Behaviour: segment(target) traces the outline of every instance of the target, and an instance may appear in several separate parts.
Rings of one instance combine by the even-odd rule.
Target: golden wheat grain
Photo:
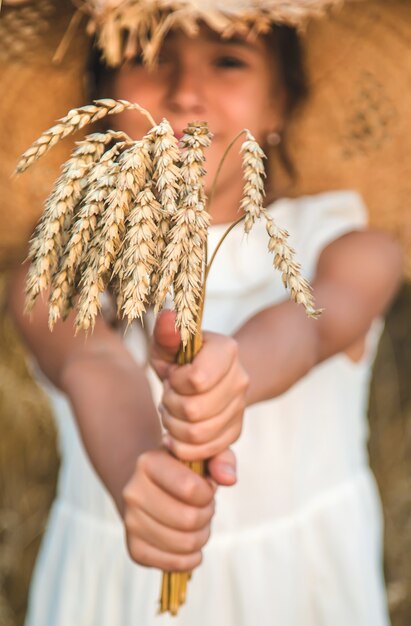
[[[148,180],[151,180],[153,166],[152,159],[152,131],[140,141],[136,141],[126,150],[122,154],[120,160],[120,170],[118,178],[118,188],[123,198],[128,204],[126,211],[126,229],[128,228],[127,215],[132,209],[136,202],[137,195],[145,186]],[[111,279],[111,285],[117,301],[117,311],[119,316],[123,316],[123,311],[124,297],[122,283],[124,271],[128,268],[123,261],[122,256],[125,250],[123,244],[119,249],[117,258],[113,268],[113,273]]]
[[[189,338],[195,336],[198,326],[198,316],[200,311],[204,277],[207,235],[210,219],[205,207],[205,195],[203,179],[206,172],[204,166],[205,161],[204,150],[211,144],[211,136],[206,123],[193,123],[189,124],[181,141],[182,149],[182,158],[181,173],[183,181],[181,203],[181,213],[189,230],[189,238],[184,240],[183,252],[178,273],[175,277],[173,283],[176,314],[176,323],[182,334],[182,342],[183,346],[187,345]]]
[[[160,205],[156,199],[151,188],[152,182],[148,180],[145,187],[138,195],[127,219],[127,231],[123,245],[121,257],[121,261],[124,268],[121,284],[122,302],[122,313],[129,323],[138,318],[141,319],[149,303],[150,285],[151,276],[158,263],[155,243],[156,225],[160,211]]]
[[[182,139],[181,168],[182,183],[179,203],[170,232],[170,240],[166,247],[164,257],[165,261],[163,277],[160,281],[159,289],[160,297],[165,295],[172,284],[174,292],[174,303],[176,311],[176,324],[180,330],[183,347],[187,345],[190,337],[195,336],[203,286],[206,241],[209,223],[209,216],[205,209],[205,194],[203,186],[203,178],[205,173],[204,164],[205,160],[204,149],[210,145],[211,135],[205,123],[192,123],[186,128]],[[177,269],[174,273],[169,272],[168,264],[170,260],[171,253],[167,255],[169,246],[176,247],[180,252],[179,258],[173,258],[172,270]],[[156,303],[158,309],[162,304],[159,298]]]
[[[153,177],[160,205],[160,212],[156,230],[154,255],[160,260],[164,252],[172,216],[176,213],[181,176],[179,167],[180,155],[178,144],[168,120],[164,119],[153,131]],[[160,276],[158,262],[157,269],[152,273],[150,284],[152,302],[157,298],[155,292],[158,285]]]
[[[155,122],[149,113],[137,104],[124,100],[104,99],[94,100],[94,104],[85,106],[71,110],[67,115],[58,120],[58,123],[44,132],[21,157],[16,169],[16,173],[22,173],[31,165],[42,156],[62,139],[66,137],[87,125],[100,120],[108,115],[118,114],[126,110],[135,110],[146,116],[152,126],[155,126]]]
[[[262,210],[266,221],[266,228],[269,236],[268,249],[273,255],[273,266],[282,273],[282,279],[285,287],[289,289],[291,297],[296,304],[302,304],[304,307],[308,316],[315,318],[321,314],[321,309],[315,309],[314,305],[314,301],[311,288],[309,284],[301,275],[301,268],[294,258],[295,252],[289,244],[287,240],[289,235],[287,231],[278,227],[274,222],[266,210]]]
[[[29,272],[26,294],[26,309],[30,311],[37,297],[42,290],[49,286],[52,274],[57,270],[62,252],[67,242],[72,220],[76,209],[83,196],[88,174],[93,165],[95,159],[99,158],[103,152],[107,143],[120,133],[95,133],[88,136],[82,141],[78,143],[72,154],[63,167],[62,173],[56,182],[50,195],[46,201],[44,211],[32,239],[28,258],[32,261]]]
[[[105,290],[108,284],[120,243],[120,238],[124,230],[125,212],[129,206],[119,205],[119,198],[124,199],[124,196],[118,194],[117,186],[120,169],[119,159],[116,158],[120,150],[127,146],[118,144],[111,150],[117,150],[108,161],[106,174],[100,180],[100,185],[105,188],[106,193],[103,201],[103,205],[92,236],[85,253],[81,268],[81,278],[79,284],[79,292],[78,311],[75,321],[76,329],[93,330],[95,319],[101,308],[99,298],[100,294]]]
[[[125,140],[117,143],[109,150],[101,156],[100,160],[92,163],[88,171],[88,175],[85,182],[85,196],[69,232],[69,237],[64,251],[59,260],[59,269],[52,277],[52,288],[49,300],[49,325],[51,329],[60,317],[64,318],[72,305],[72,301],[76,287],[75,281],[80,265],[83,261],[90,241],[96,228],[97,221],[102,212],[107,195],[116,183],[116,179],[110,172],[113,164],[113,160],[122,147],[126,146],[129,139],[124,133],[117,133],[112,132],[105,134],[101,144],[109,143],[113,139]],[[98,151],[94,156],[98,158]]]
[[[182,161],[180,168],[180,173],[183,183],[178,200],[179,204],[176,208],[174,214],[170,216],[170,227],[165,229],[165,245],[160,265],[160,280],[154,298],[155,311],[158,312],[162,307],[169,291],[173,284],[174,278],[179,270],[180,261],[184,253],[184,243],[189,235],[189,231],[185,224],[187,217],[184,213],[184,206],[182,203],[187,193],[187,181],[192,178],[198,182],[199,176],[197,162],[191,163],[191,168],[186,166],[189,165],[188,161],[194,161],[189,155],[181,156]],[[187,137],[186,131],[184,137]]]
[[[241,147],[241,151],[243,155],[243,167],[244,185],[243,196],[240,204],[240,208],[246,215],[244,226],[245,232],[249,233],[256,219],[260,217],[264,201],[265,171],[263,159],[267,157],[251,133],[247,129],[246,134],[246,138]]]
[[[123,277],[124,263],[115,263],[120,253],[121,244],[125,233],[125,222],[136,196],[145,185],[147,179],[151,180],[152,172],[151,152],[152,144],[152,136],[149,132],[140,142],[135,142],[123,151],[116,163],[112,164],[110,172],[115,178],[115,183],[108,193],[101,218],[101,227],[95,233],[85,265],[85,270],[81,280],[81,291],[79,301],[79,310],[76,320],[76,327],[88,330],[94,326],[95,317],[100,308],[99,301],[99,294],[106,288],[113,273],[118,275],[121,284]],[[121,292],[121,307],[124,303],[124,294]]]

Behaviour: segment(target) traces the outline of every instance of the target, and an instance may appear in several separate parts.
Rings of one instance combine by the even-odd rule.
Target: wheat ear
[[[301,275],[301,267],[294,259],[295,252],[289,244],[287,240],[289,236],[287,231],[278,227],[265,209],[263,209],[263,213],[266,220],[266,228],[269,236],[268,249],[273,255],[273,266],[282,273],[282,279],[285,287],[289,289],[292,300],[298,304],[302,304],[304,307],[308,316],[316,318],[321,314],[322,310],[314,308],[314,301],[310,284]]]
[[[125,100],[103,99],[95,100],[93,104],[73,109],[65,116],[58,120],[57,124],[45,131],[32,145],[29,149],[24,152],[16,168],[16,173],[21,173],[47,152],[62,139],[82,128],[87,125],[93,123],[102,119],[108,115],[118,114],[126,110],[135,110],[146,116],[152,126],[155,126],[155,122],[151,115],[144,109],[137,104]]]
[[[151,181],[147,181],[145,188],[138,195],[133,208],[130,212],[128,219],[127,233],[124,242],[122,255],[121,259],[124,267],[121,286],[122,296],[122,313],[129,323],[138,318],[142,319],[144,313],[149,302],[150,288],[150,279],[154,270],[157,266],[158,262],[155,255],[156,249],[154,241],[156,230],[156,224],[160,210],[160,206],[153,193]]]
[[[241,147],[243,166],[244,185],[243,196],[240,205],[240,209],[246,214],[244,228],[245,232],[249,233],[256,219],[260,217],[263,206],[264,199],[265,173],[264,162],[265,154],[253,136],[250,131],[246,130],[246,138]]]
[[[151,189],[153,165],[152,161],[153,133],[152,131],[140,141],[135,142],[131,148],[124,152],[120,160],[121,166],[119,177],[119,189],[128,196],[128,202],[129,206],[126,212],[126,233],[112,274],[119,279],[119,291],[118,304],[119,312],[123,317],[127,317],[129,324],[133,319],[141,318],[147,305],[150,288],[150,276],[157,263],[154,253],[154,240],[160,209],[159,205]]]
[[[204,149],[210,145],[211,135],[205,123],[192,123],[185,129],[185,133],[181,141],[182,150],[181,163],[182,186],[179,206],[176,213],[173,229],[174,236],[182,246],[182,254],[179,261],[178,273],[173,277],[174,303],[176,310],[176,324],[180,331],[183,348],[187,344],[189,339],[196,335],[203,285],[207,235],[210,219],[205,207],[205,194],[203,184],[203,178],[205,174],[204,164],[205,160]]]
[[[180,153],[177,140],[168,121],[164,119],[153,131],[153,180],[157,193],[160,209],[154,241],[155,247],[154,253],[157,259],[161,260],[164,252],[171,221],[176,212],[179,192],[181,183],[180,162]],[[157,298],[156,290],[160,279],[160,263],[158,263],[151,276],[151,298],[154,303]]]
[[[26,310],[31,310],[39,293],[50,285],[51,277],[58,267],[62,253],[67,242],[69,232],[76,209],[83,196],[88,174],[95,160],[99,158],[103,152],[107,143],[113,139],[113,134],[94,133],[88,136],[82,141],[78,143],[72,154],[63,167],[62,173],[56,182],[50,195],[46,201],[44,211],[32,239],[28,257],[32,262],[29,270],[26,291]]]
[[[88,173],[85,183],[84,196],[69,232],[69,237],[64,252],[60,257],[59,268],[52,278],[52,288],[49,299],[49,325],[51,329],[60,317],[64,318],[72,305],[72,300],[74,296],[76,278],[80,265],[84,258],[85,252],[97,225],[97,221],[103,210],[105,200],[109,191],[115,183],[115,179],[109,177],[113,157],[119,149],[117,144],[89,167]],[[128,141],[132,142],[125,133],[110,131],[103,134],[99,138],[103,147],[114,140],[119,140],[126,145]],[[94,157],[98,158],[100,152],[95,152]]]
[[[99,297],[108,284],[113,265],[120,243],[120,237],[124,231],[125,207],[120,205],[117,188],[118,176],[120,169],[118,155],[122,149],[126,148],[127,144],[120,142],[106,153],[106,167],[104,175],[99,179],[99,186],[103,193],[99,205],[99,214],[91,240],[88,245],[81,265],[82,273],[79,285],[80,291],[78,305],[78,313],[75,320],[76,330],[82,329],[87,331],[94,328],[95,319],[101,307]]]

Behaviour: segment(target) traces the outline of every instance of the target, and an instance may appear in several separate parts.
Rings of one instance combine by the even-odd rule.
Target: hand
[[[142,565],[170,571],[190,571],[199,565],[202,559],[202,549],[209,537],[211,520],[214,513],[214,495],[216,487],[210,479],[201,477],[169,454],[165,449],[147,451],[139,456],[134,472],[123,491],[123,517],[125,525],[128,550],[132,559]]]
[[[168,433],[163,443],[181,460],[195,460],[208,459],[224,451],[240,436],[244,409],[246,405],[246,393],[248,385],[248,378],[239,360],[237,342],[230,337],[214,333],[203,333],[204,345],[191,364],[180,366],[175,365],[175,356],[179,346],[179,336],[175,329],[175,318],[173,312],[164,312],[159,317],[155,327],[151,359],[152,365],[164,383],[164,390],[160,411],[163,423]]]

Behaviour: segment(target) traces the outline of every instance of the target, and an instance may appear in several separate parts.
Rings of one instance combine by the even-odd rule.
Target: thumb
[[[161,379],[164,379],[168,374],[169,365],[175,364],[176,358],[180,345],[180,334],[175,324],[176,320],[176,315],[174,311],[168,310],[164,310],[158,315],[153,332],[153,339],[151,349],[151,361],[154,368]]]
[[[224,486],[230,486],[235,484],[237,480],[236,467],[236,458],[234,452],[229,448],[219,454],[208,460],[207,468],[208,466],[208,472],[213,480],[218,484]]]

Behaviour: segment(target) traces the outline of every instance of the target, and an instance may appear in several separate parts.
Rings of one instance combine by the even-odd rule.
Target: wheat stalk
[[[123,281],[129,284],[130,278],[128,274],[129,269],[123,257],[127,252],[127,259],[131,259],[132,255],[128,247],[133,246],[134,239],[128,236],[128,230],[131,225],[135,233],[134,225],[136,221],[135,212],[140,204],[137,199],[141,191],[146,188],[147,184],[151,180],[153,172],[153,160],[152,156],[153,146],[153,128],[142,140],[134,142],[132,146],[123,153],[120,162],[120,171],[118,179],[118,189],[126,206],[126,228],[127,234],[119,251],[118,256],[113,268],[112,284],[115,288],[117,299],[117,308],[119,316],[125,315],[123,308],[125,297],[123,286]]]
[[[282,278],[284,286],[290,290],[290,294],[293,301],[304,306],[306,312],[309,317],[317,318],[321,313],[323,309],[315,309],[314,305],[314,301],[311,288],[308,282],[301,275],[301,267],[294,259],[295,252],[289,244],[287,240],[289,236],[287,231],[278,227],[265,209],[263,209],[263,213],[266,220],[266,228],[269,236],[268,249],[273,255],[273,266],[282,273]]]
[[[205,197],[202,179],[205,173],[204,164],[204,149],[210,144],[211,136],[205,123],[192,123],[186,128],[181,143],[183,149],[181,157],[181,169],[182,185],[178,208],[172,218],[172,225],[164,252],[161,268],[161,277],[155,302],[156,310],[160,309],[169,290],[173,286],[177,317],[176,322],[181,334],[182,345],[186,346],[190,337],[196,334],[197,317],[202,289],[203,266],[205,261],[205,247],[209,222],[209,216],[205,209]]]
[[[113,158],[124,144],[130,141],[126,134],[111,131],[100,135],[100,145],[104,146],[114,139],[120,139],[122,143],[117,143],[96,162],[92,163],[88,170],[88,175],[85,182],[83,199],[69,232],[70,237],[60,258],[59,270],[52,277],[52,288],[49,300],[49,325],[51,330],[60,317],[65,317],[71,305],[76,286],[75,281],[80,265],[84,258],[87,247],[96,228],[97,222],[102,213],[107,195],[115,184],[115,179],[110,174]],[[94,157],[98,159],[100,151],[95,151]]]
[[[24,152],[17,165],[16,172],[21,173],[47,152],[62,139],[66,137],[87,125],[100,120],[109,115],[121,113],[126,110],[134,110],[139,112],[146,116],[152,126],[155,126],[155,121],[148,112],[137,104],[125,100],[103,99],[95,100],[93,104],[73,109],[65,116],[59,119],[57,124],[45,131],[32,145],[29,149]]]
[[[129,215],[127,233],[124,243],[121,261],[124,269],[121,283],[122,305],[122,313],[130,323],[137,318],[141,319],[149,302],[150,288],[150,280],[158,263],[155,242],[156,224],[160,210],[160,205],[156,199],[151,188],[151,181],[147,181],[146,185],[138,195],[135,204]]]
[[[121,142],[115,145],[106,155],[106,166],[105,171],[98,181],[103,191],[99,209],[100,213],[82,263],[82,274],[79,287],[78,313],[75,320],[76,330],[82,329],[87,331],[94,328],[95,319],[101,307],[99,297],[108,285],[110,275],[121,241],[121,236],[124,232],[124,222],[126,213],[128,209],[128,203],[123,203],[124,196],[116,190],[120,169],[118,153],[128,145]]]
[[[107,134],[99,133],[91,134],[78,144],[65,164],[62,173],[56,182],[50,195],[46,201],[44,211],[32,239],[28,257],[32,262],[29,272],[26,293],[26,309],[30,312],[39,293],[50,285],[51,276],[57,269],[61,255],[66,244],[73,217],[76,209],[82,198],[87,181],[87,176],[94,163],[102,154],[108,142],[116,136],[125,134],[112,132]]]
[[[154,241],[155,245],[155,255],[157,259],[161,259],[165,249],[171,221],[177,210],[178,195],[181,182],[180,163],[180,153],[177,140],[168,121],[164,119],[153,131],[153,181],[155,185],[160,206],[160,212]],[[158,263],[151,277],[151,298],[154,303],[157,299],[156,294],[160,275]]]
[[[241,150],[243,157],[243,168],[244,184],[243,197],[240,204],[240,208],[246,214],[244,226],[245,232],[249,233],[256,219],[260,217],[264,201],[265,177],[266,177],[263,159],[267,157],[253,136],[250,131],[246,130],[246,139],[241,146]]]

